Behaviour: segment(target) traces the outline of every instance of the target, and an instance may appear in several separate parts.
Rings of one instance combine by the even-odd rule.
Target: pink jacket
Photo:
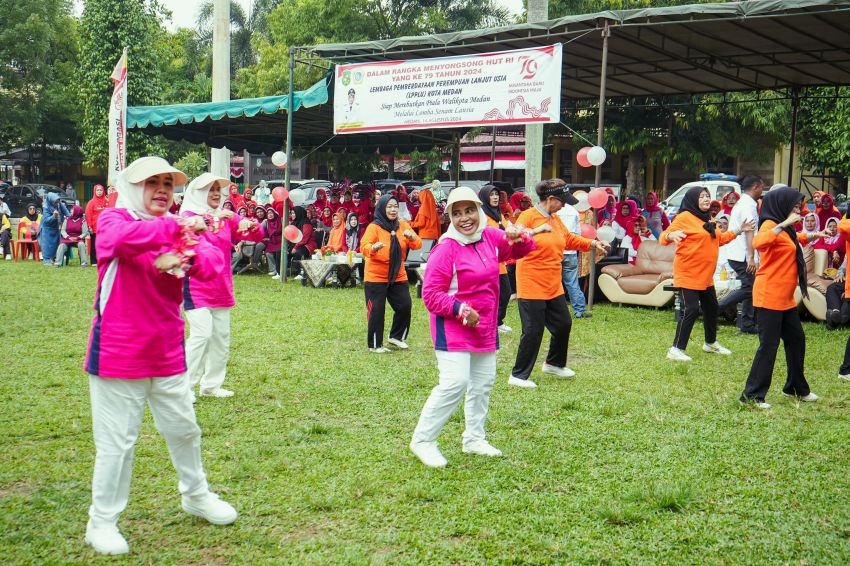
[[[484,229],[481,240],[474,244],[462,245],[454,240],[447,238],[434,247],[429,256],[422,289],[422,297],[430,316],[432,339],[436,350],[452,351],[490,352],[498,349],[497,319],[499,296],[499,263],[511,259],[520,259],[537,247],[533,240],[512,245],[506,240],[502,231],[496,228],[489,227]],[[462,303],[466,303],[480,314],[480,323],[474,328],[465,326],[456,317]]]
[[[98,285],[94,305],[95,310],[84,370],[93,375],[108,378],[132,379],[175,376],[186,372],[184,349],[184,324],[181,314],[183,281],[169,274],[159,273],[154,266],[155,257],[171,249],[181,230],[175,217],[163,217],[147,221],[138,220],[126,209],[107,208],[103,211],[98,221],[98,237],[96,243],[98,258]],[[203,239],[194,249],[197,253],[188,274],[196,278],[210,280],[217,278],[226,267],[221,254]]]
[[[235,306],[235,297],[233,289],[233,276],[229,267],[220,272],[216,278],[208,280],[189,275],[183,279],[183,294],[184,310],[190,310],[201,308],[229,308]],[[230,265],[231,252],[234,244],[242,240],[256,242],[261,241],[265,235],[262,228],[246,234],[237,231],[239,222],[244,218],[235,213],[232,219],[221,219],[218,230],[211,229],[204,235],[207,241],[220,251],[226,266]],[[183,217],[196,216],[191,212],[184,212]]]

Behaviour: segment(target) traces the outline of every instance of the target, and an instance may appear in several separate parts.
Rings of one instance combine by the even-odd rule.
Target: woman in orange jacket
[[[482,203],[481,207],[485,215],[487,226],[497,228],[504,232],[509,223],[508,217],[501,209],[501,198],[500,191],[494,185],[485,185],[479,192],[478,196]],[[499,267],[499,285],[500,289],[497,319],[498,331],[504,333],[511,332],[512,328],[505,324],[504,320],[512,291],[510,280],[505,262],[500,262]]]
[[[532,388],[537,385],[529,379],[536,362],[545,329],[549,330],[551,337],[548,353],[541,371],[563,378],[573,377],[575,373],[567,366],[569,338],[572,324],[561,276],[564,250],[589,251],[594,245],[601,253],[607,253],[609,247],[606,243],[573,235],[563,224],[557,214],[565,203],[574,205],[578,201],[565,189],[565,182],[560,179],[542,180],[535,188],[541,202],[520,214],[517,223],[530,230],[535,239],[536,249],[517,262],[516,270],[518,303],[522,326],[522,333],[514,366],[508,381],[509,385]]]
[[[801,220],[800,211],[803,197],[797,189],[783,186],[765,193],[759,217],[760,228],[753,240],[753,246],[759,253],[760,263],[753,288],[753,304],[755,308],[760,342],[740,400],[744,402],[752,401],[760,409],[769,409],[770,405],[764,401],[770,385],[780,338],[784,344],[787,372],[783,394],[808,402],[816,401],[819,397],[811,392],[804,375],[805,335],[800,321],[794,290],[799,287],[803,295],[807,297],[807,270],[801,246],[807,243],[806,233],[798,234],[793,226]]]
[[[668,351],[667,358],[676,361],[692,361],[685,352],[694,324],[702,310],[705,335],[704,352],[730,355],[730,351],[717,342],[717,328],[718,306],[713,279],[720,247],[734,240],[740,231],[719,232],[710,216],[711,197],[706,187],[694,187],[689,189],[683,199],[680,211],[659,238],[661,245],[677,244],[673,268],[674,286],[679,289],[684,310],[678,322],[673,345]],[[741,231],[751,231],[754,227],[754,222],[742,223]]]
[[[440,223],[440,216],[438,212],[435,198],[431,187],[425,186],[419,190],[419,209],[412,223],[412,227],[422,239],[431,239],[435,240],[439,238],[441,234]],[[439,182],[435,181],[435,185],[439,186]]]
[[[388,342],[399,349],[409,349],[405,341],[409,330],[412,305],[409,291],[407,274],[403,265],[408,249],[421,249],[422,242],[407,222],[399,219],[399,203],[395,196],[388,194],[381,197],[376,206],[374,220],[366,229],[360,243],[361,252],[365,258],[364,288],[367,312],[367,343],[371,352],[378,353],[390,352],[383,345],[384,316],[387,300],[394,311]]]

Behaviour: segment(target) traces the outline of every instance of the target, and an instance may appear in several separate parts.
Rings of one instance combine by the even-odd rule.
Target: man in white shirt
[[[752,302],[752,291],[757,265],[757,260],[753,246],[754,231],[741,233],[736,239],[725,246],[729,266],[735,271],[742,286],[725,297],[719,303],[720,312],[735,309],[740,305],[737,311],[737,326],[742,333],[753,334],[757,333]],[[738,231],[745,221],[758,221],[758,202],[764,190],[763,180],[759,176],[747,175],[742,178],[740,183],[743,194],[732,210],[729,223],[729,231]]]
[[[578,283],[578,256],[576,250],[570,250],[563,253],[562,276],[563,286],[567,297],[572,306],[575,318],[583,318],[586,305],[585,297]],[[578,212],[573,205],[566,203],[557,213],[561,221],[570,232],[577,235],[581,235],[580,217]]]
[[[4,215],[5,214],[11,221],[11,212],[8,206],[4,201],[3,197],[1,195],[0,197],[0,216]]]

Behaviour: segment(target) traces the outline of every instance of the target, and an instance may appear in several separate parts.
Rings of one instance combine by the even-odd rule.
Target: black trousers
[[[405,340],[408,334],[411,320],[412,303],[407,281],[390,284],[378,282],[368,282],[364,283],[367,317],[367,342],[369,348],[378,348],[382,346],[386,304],[388,301],[394,312],[389,337],[398,340]]]
[[[96,248],[96,233],[92,232],[90,234],[90,244],[89,248],[90,262],[91,265],[95,265],[97,263]]]
[[[787,367],[787,378],[783,391],[789,395],[804,396],[810,394],[810,388],[804,376],[805,336],[800,320],[797,308],[781,311],[762,308],[756,308],[756,319],[760,342],[740,400],[745,401],[751,400],[763,402],[770,386],[780,339],[783,340]]]
[[[685,350],[695,323],[702,311],[706,343],[711,344],[716,341],[718,312],[718,304],[714,287],[712,286],[704,290],[680,289],[680,297],[683,313],[677,325],[673,346],[681,350]]]
[[[570,313],[563,295],[548,300],[518,299],[519,310],[522,326],[522,333],[517,353],[517,357],[512,372],[512,376],[522,379],[528,379],[534,368],[542,341],[544,328],[550,332],[551,336],[546,362],[556,367],[566,367],[569,340],[572,322]]]
[[[11,254],[11,245],[10,247],[11,239],[11,235],[9,230],[5,230],[0,233],[0,247],[2,247],[2,254],[5,256]]]
[[[300,269],[301,268],[300,261],[309,258],[311,254],[305,245],[296,249],[290,251],[288,258],[288,265],[291,273],[293,268]]]
[[[844,299],[845,297],[845,282],[836,282],[827,287],[825,296],[827,307],[827,311],[837,310],[841,310],[845,303]]]
[[[510,301],[511,289],[509,274],[499,275],[499,290],[498,323],[501,326],[504,322],[508,305]]]
[[[507,264],[506,267],[508,274],[511,292],[511,294],[515,294],[517,289],[516,280],[516,264]]]
[[[845,354],[843,362],[839,372],[842,375],[846,375],[850,374],[850,335],[848,338],[845,348]]]
[[[740,303],[740,307],[738,310],[737,323],[738,328],[742,331],[750,331],[754,330],[756,326],[755,321],[754,308],[752,302],[752,291],[755,278],[755,274],[747,272],[747,265],[745,261],[743,262],[729,260],[728,263],[734,270],[738,279],[741,283],[741,287],[735,290],[731,293],[723,298],[719,305],[721,311],[735,307]]]

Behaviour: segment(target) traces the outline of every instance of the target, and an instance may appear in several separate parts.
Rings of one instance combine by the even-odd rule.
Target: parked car
[[[4,202],[9,206],[12,216],[16,218],[24,215],[27,207],[31,203],[35,202],[40,211],[43,204],[44,196],[48,193],[55,193],[59,196],[61,201],[69,208],[76,204],[76,200],[68,197],[64,191],[57,186],[42,184],[26,184],[22,185],[0,187],[0,194],[2,194]]]
[[[396,189],[400,185],[404,186],[409,192],[413,189],[422,187],[427,184],[423,181],[411,180],[381,179],[374,182],[383,195],[384,194]]]
[[[741,193],[740,185],[735,181],[725,180],[704,180],[685,183],[660,204],[670,219],[679,211],[686,192],[691,188],[696,187],[707,187],[712,200],[722,201],[723,197],[727,194],[733,191],[739,194]]]

